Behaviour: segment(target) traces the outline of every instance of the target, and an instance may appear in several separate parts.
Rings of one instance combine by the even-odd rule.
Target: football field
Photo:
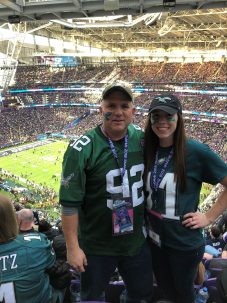
[[[18,177],[22,177],[19,182],[23,184],[23,179],[28,180],[36,184],[43,185],[53,189],[54,189],[57,193],[59,189],[62,161],[64,153],[69,142],[61,141],[57,141],[45,145],[33,148],[6,156],[0,158],[0,168]]]

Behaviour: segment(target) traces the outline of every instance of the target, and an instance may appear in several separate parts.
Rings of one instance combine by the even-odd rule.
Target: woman
[[[0,301],[7,303],[52,303],[52,288],[49,282],[49,277],[46,270],[53,266],[55,259],[55,255],[52,250],[50,242],[45,236],[40,233],[26,233],[18,235],[19,230],[13,205],[9,199],[4,196],[0,195]]]
[[[159,286],[163,293],[163,297],[174,302],[183,303],[194,303],[194,291],[193,284],[198,265],[202,258],[204,251],[204,241],[201,229],[214,221],[227,207],[227,165],[206,145],[194,140],[186,138],[185,134],[181,103],[176,96],[168,94],[157,96],[152,100],[145,129],[145,176],[147,196],[148,229],[151,240],[151,249],[153,257],[154,272]],[[213,184],[221,183],[225,188],[211,209],[204,214],[198,212],[199,199],[202,182]]]

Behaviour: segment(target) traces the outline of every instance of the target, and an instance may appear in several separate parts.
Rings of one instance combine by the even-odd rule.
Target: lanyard
[[[123,168],[121,168],[119,161],[119,159],[114,145],[111,139],[108,136],[108,140],[109,144],[112,154],[116,161],[119,168],[121,177],[122,183],[123,184],[124,177],[126,169],[126,167],[128,156],[128,133],[124,138],[124,151],[123,164]]]
[[[150,182],[151,184],[151,188],[157,193],[159,186],[166,172],[167,168],[168,165],[173,155],[173,149],[171,149],[168,156],[165,160],[161,169],[159,176],[157,176],[158,158],[158,150],[156,153],[154,167],[153,169],[153,173],[151,173],[151,177]]]

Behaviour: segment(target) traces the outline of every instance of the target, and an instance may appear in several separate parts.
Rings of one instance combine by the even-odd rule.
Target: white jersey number
[[[177,211],[177,205],[176,200],[177,202],[176,195],[176,183],[174,180],[174,174],[172,173],[166,173],[159,186],[159,187],[158,191],[163,191],[166,193],[158,197],[162,196],[164,201],[160,201],[158,202],[164,206],[162,216],[166,218],[178,220],[180,220],[180,217],[176,215]],[[152,209],[151,208],[155,210],[153,206],[152,195],[152,190],[150,184],[150,175],[149,173],[147,180],[147,189],[149,193],[149,195],[147,199],[147,203],[148,209]]]
[[[115,180],[120,177],[120,171],[119,169],[115,169],[108,172],[106,176],[107,192],[114,195],[115,194],[122,194],[123,192],[123,197],[127,197],[131,196],[132,200],[133,206],[134,208],[144,202],[144,194],[142,189],[143,187],[143,182],[142,177],[144,169],[144,165],[142,164],[137,164],[139,165],[134,165],[130,168],[129,173],[129,177],[128,176],[128,171],[126,171],[124,177],[123,181],[123,185],[116,186],[115,184],[116,184]],[[129,182],[128,178],[137,176],[135,175],[139,175],[138,181],[134,182],[131,187],[131,195],[130,194],[130,189]],[[111,209],[112,209],[113,201],[112,199],[107,199],[107,206]]]
[[[70,146],[71,146],[75,149],[79,151],[81,151],[83,147],[84,146],[85,146],[89,143],[91,142],[90,138],[84,135],[85,136],[82,136],[77,140],[73,142]]]
[[[7,282],[9,283],[4,283],[0,285],[0,302],[9,303],[16,303],[16,300],[15,295],[13,282]]]

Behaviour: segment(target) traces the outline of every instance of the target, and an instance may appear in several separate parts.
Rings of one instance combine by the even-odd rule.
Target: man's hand
[[[74,249],[67,249],[67,260],[70,266],[76,270],[78,272],[84,272],[85,270],[85,266],[87,266],[87,261],[86,256],[83,251],[82,249],[78,248]]]

